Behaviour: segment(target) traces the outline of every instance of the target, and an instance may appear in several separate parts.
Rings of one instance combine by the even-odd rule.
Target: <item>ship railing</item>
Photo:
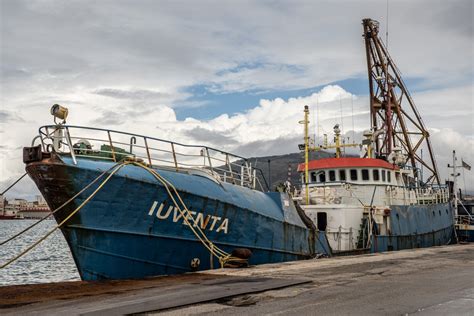
[[[149,166],[162,168],[177,171],[187,171],[198,170],[219,181],[264,191],[260,178],[265,181],[262,170],[254,167],[247,158],[204,145],[189,145],[158,138],[107,129],[67,125],[49,125],[40,127],[39,134],[43,151],[54,151],[62,155],[69,155],[75,165],[78,158],[91,159],[118,162],[127,157],[131,157],[141,160]]]
[[[447,187],[441,187],[419,188],[413,189],[416,194],[418,204],[430,204],[447,203],[449,200],[449,191]]]
[[[469,215],[456,215],[455,218],[455,223],[459,225],[474,225],[474,218],[472,215],[468,214]]]
[[[377,189],[374,202],[380,204],[393,205],[436,204],[449,202],[449,190],[445,187],[436,187],[420,189],[394,185],[376,185]],[[374,192],[374,185],[370,184],[364,185],[359,183],[343,182],[332,182],[331,185],[323,186],[314,186],[310,187],[310,198],[316,204],[333,204],[362,205],[360,204],[369,205]],[[304,189],[298,195],[304,195]],[[382,192],[385,194],[379,197]]]

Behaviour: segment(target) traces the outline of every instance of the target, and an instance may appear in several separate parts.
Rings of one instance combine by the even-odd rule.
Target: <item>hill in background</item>
[[[265,179],[270,185],[272,191],[275,190],[276,185],[283,183],[289,178],[292,185],[299,187],[301,183],[300,177],[297,171],[298,164],[303,163],[304,161],[304,155],[303,151],[298,153],[292,153],[283,155],[279,155],[258,157],[253,157],[249,159],[253,166],[261,170]],[[310,160],[325,158],[334,157],[333,153],[322,151],[310,152]],[[260,174],[259,179],[265,189],[265,182]]]

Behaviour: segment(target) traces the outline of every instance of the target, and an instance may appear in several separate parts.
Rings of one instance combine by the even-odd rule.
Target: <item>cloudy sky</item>
[[[69,124],[106,127],[185,142],[210,144],[242,155],[251,156],[296,152],[303,132],[299,122],[304,104],[310,105],[313,115],[318,113],[319,128],[312,127],[313,131],[329,132],[335,123],[341,123],[341,107],[344,113],[342,120],[346,135],[358,135],[368,127],[367,74],[361,19],[367,17],[381,21],[381,33],[384,40],[387,22],[386,1],[106,1],[0,0],[1,27],[0,48],[0,190],[24,171],[21,148],[30,144],[40,125],[52,123],[48,108],[55,103],[65,104],[70,110]],[[446,167],[453,148],[468,162],[474,165],[473,38],[473,2],[469,0],[389,1],[388,47],[404,78],[431,134],[442,178],[449,176]],[[28,195],[34,190],[30,180],[26,180],[11,194]],[[474,178],[473,171],[464,174],[468,189],[473,189]]]

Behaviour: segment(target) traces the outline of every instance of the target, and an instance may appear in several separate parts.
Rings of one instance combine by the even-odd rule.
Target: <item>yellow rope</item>
[[[158,181],[162,183],[176,208],[180,213],[187,225],[202,244],[207,248],[209,252],[217,258],[222,267],[230,261],[239,262],[247,262],[247,260],[245,259],[234,257],[216,246],[213,242],[209,240],[204,232],[198,225],[194,227],[195,220],[176,189],[171,183],[160,175],[157,171],[135,161],[125,161],[105,171],[80,191],[74,196],[64,203],[50,214],[42,219],[38,222],[16,235],[0,244],[1,245],[15,238],[59,210],[69,203],[94,183],[106,173],[114,168],[115,168],[107,177],[96,189],[93,193],[86,198],[79,206],[54,228],[41,238],[16,256],[12,258],[2,265],[0,267],[2,269],[20,258],[31,250],[51,235],[55,231],[60,228],[73,216],[78,212],[97,194],[116,172],[118,172],[123,166],[131,164],[143,168],[153,175]],[[178,204],[169,187],[171,187],[181,204],[182,208]],[[193,222],[193,225],[190,221],[190,218]]]
[[[0,246],[5,244],[26,232],[54,214],[60,210],[71,202],[91,186],[95,183],[107,173],[117,166],[117,164],[106,170],[103,172],[86,186],[73,196],[57,208],[33,224],[16,234],[6,240],[2,241],[0,244]]]
[[[124,164],[120,164],[116,169],[111,172],[108,176],[96,189],[92,194],[88,197],[72,212],[62,221],[58,225],[37,241],[31,245],[19,254],[0,266],[0,270],[4,268],[21,257],[27,253],[48,237],[55,231],[63,225],[75,214],[95,196],[99,190],[101,190],[104,186],[114,174],[124,166]]]
[[[134,162],[129,162],[126,164],[132,164],[136,166],[140,167],[146,170],[152,174],[158,181],[162,183],[175,206],[180,213],[187,225],[199,240],[208,250],[208,251],[218,259],[222,267],[230,258],[231,260],[232,256],[218,247],[211,241],[207,237],[206,235],[198,225],[194,227],[195,220],[174,186],[169,181],[164,178],[156,171],[144,165]],[[171,191],[168,187],[171,187],[177,197],[183,208],[183,209],[179,206]],[[192,223],[190,222],[190,218],[194,222]]]
[[[196,222],[192,215],[187,207],[176,189],[173,184],[163,177],[155,170],[146,166],[143,164],[131,161],[126,164],[132,164],[139,167],[143,168],[152,174],[156,179],[162,183],[176,208],[180,213],[187,225],[199,240],[206,248],[213,255],[218,259],[221,266],[222,267],[230,261],[238,262],[243,263],[247,263],[247,259],[235,257],[219,248],[211,241],[207,237],[205,233],[198,225],[194,227],[189,220],[190,218],[195,224]],[[179,206],[171,191],[168,187],[171,187],[177,197],[183,208],[183,209]]]

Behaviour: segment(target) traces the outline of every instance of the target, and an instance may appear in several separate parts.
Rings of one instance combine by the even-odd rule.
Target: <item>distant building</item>
[[[2,194],[0,194],[0,215],[3,215],[4,210],[5,202],[4,198]]]
[[[27,203],[20,207],[20,211],[19,213],[22,218],[27,219],[40,219],[50,214],[51,212],[46,202],[42,196],[41,195],[37,195],[35,201],[28,201]]]
[[[19,204],[11,204],[5,199],[3,199],[2,211],[0,214],[0,219],[11,219],[18,218],[18,214],[20,207],[19,209]]]
[[[39,219],[50,214],[50,210],[43,197],[41,196],[36,196],[36,200],[32,201],[28,201],[24,199],[20,199],[16,198],[10,201],[9,201],[0,195],[0,219]]]

